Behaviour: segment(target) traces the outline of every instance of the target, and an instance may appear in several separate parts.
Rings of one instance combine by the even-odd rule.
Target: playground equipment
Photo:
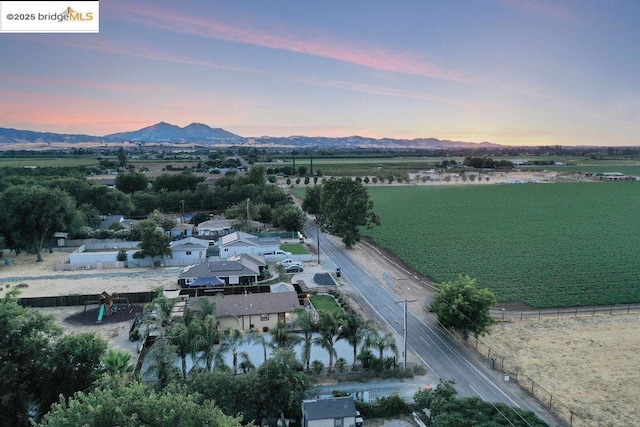
[[[104,290],[100,295],[98,300],[90,300],[85,302],[84,306],[84,313],[86,314],[87,309],[87,305],[99,304],[98,314],[97,317],[96,322],[99,323],[103,320],[105,313],[109,316],[113,315],[118,309],[118,304],[125,304],[129,305],[129,301],[128,298],[119,298],[115,292],[112,296]]]

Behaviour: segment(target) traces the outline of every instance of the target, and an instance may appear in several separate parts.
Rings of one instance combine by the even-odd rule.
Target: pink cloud
[[[391,49],[362,46],[343,40],[330,40],[325,36],[318,37],[307,34],[295,34],[271,29],[261,29],[254,26],[223,22],[214,19],[205,19],[195,16],[186,15],[182,12],[166,11],[154,6],[146,8],[129,3],[118,18],[139,25],[143,25],[201,37],[218,39],[299,53],[342,61],[380,70],[421,76],[451,81],[469,82],[474,80],[471,76],[435,63],[419,59],[417,53],[392,51]]]
[[[70,79],[47,77],[39,77],[11,74],[0,74],[0,81],[29,85],[30,87],[44,85],[69,86],[75,88],[81,87],[82,88],[129,94],[132,93],[147,93],[156,92],[165,88],[165,86],[157,86],[130,84],[106,81],[90,80]]]
[[[257,73],[257,69],[251,69],[222,63],[196,59],[174,54],[148,46],[135,46],[130,43],[124,44],[118,44],[112,40],[108,42],[101,40],[93,40],[92,43],[87,43],[77,38],[66,38],[62,39],[44,38],[37,38],[37,42],[74,49],[80,49],[112,54],[136,58],[141,58],[154,60],[162,62],[200,66],[231,71]]]

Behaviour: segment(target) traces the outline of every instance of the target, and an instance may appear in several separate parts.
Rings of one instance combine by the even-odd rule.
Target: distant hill
[[[70,143],[93,142],[102,142],[104,138],[95,136],[75,134],[62,134],[46,132],[38,132],[26,130],[20,130],[8,128],[0,128],[0,144],[33,143],[48,143],[63,142]]]
[[[479,143],[444,140],[433,138],[402,139],[384,138],[380,139],[357,136],[343,137],[313,137],[303,136],[275,137],[264,136],[256,138],[249,138],[246,144],[260,146],[290,146],[304,148],[345,148],[408,149],[440,149],[482,148],[501,147],[501,145],[487,142]]]
[[[230,145],[243,145],[259,147],[308,148],[329,149],[333,148],[352,149],[432,149],[495,148],[504,146],[487,142],[478,143],[459,141],[441,140],[434,138],[403,139],[385,138],[379,139],[359,136],[339,137],[317,137],[301,136],[275,137],[265,136],[253,138],[246,138],[219,128],[212,128],[207,125],[199,123],[192,123],[185,127],[181,127],[165,122],[161,122],[135,131],[116,133],[103,136],[98,136],[71,134],[63,134],[4,128],[0,128],[0,145],[5,144],[52,143],[94,143],[134,142],[139,144],[152,143],[162,143],[215,145],[219,144]]]
[[[105,136],[105,139],[141,142],[197,142],[206,143],[207,141],[216,142],[215,140],[227,140],[244,139],[244,138],[220,128],[212,128],[204,124],[198,123],[192,123],[183,128],[165,122],[161,122],[156,124],[136,131],[111,134]]]

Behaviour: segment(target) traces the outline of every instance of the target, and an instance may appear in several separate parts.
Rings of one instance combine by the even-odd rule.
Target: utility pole
[[[251,223],[250,204],[250,198],[248,198],[246,202],[246,214],[247,228],[247,232],[250,232],[251,230]]]
[[[407,338],[408,334],[407,327],[407,304],[410,302],[416,302],[415,298],[414,300],[404,300],[394,301],[404,305],[404,313],[403,318],[404,316],[403,333],[403,371],[406,370],[407,360]]]
[[[318,216],[315,217],[317,240],[317,260],[319,266],[320,264],[320,226]]]

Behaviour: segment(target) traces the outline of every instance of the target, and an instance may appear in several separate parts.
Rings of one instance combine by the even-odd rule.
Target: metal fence
[[[40,297],[20,298],[19,301],[20,305],[27,307],[37,307],[35,308],[52,307],[79,306],[84,305],[99,298],[99,295],[95,294],[87,294],[83,295],[68,295],[62,296]],[[128,300],[128,302],[134,304],[151,302],[156,295],[156,292],[149,292],[118,293],[116,297]]]
[[[497,309],[492,309],[491,314],[494,318],[500,321],[522,321],[536,319],[558,319],[576,317],[592,317],[600,315],[629,314],[640,314],[640,304],[619,304],[617,305],[566,308],[545,309],[526,311],[509,311]]]
[[[499,370],[505,374],[505,381],[511,381],[515,382],[537,399],[547,408],[560,419],[570,426],[580,427],[593,425],[589,420],[586,414],[580,414],[570,408],[558,399],[558,397],[549,392],[533,379],[528,376],[517,366],[508,361],[508,360],[477,338],[470,338],[468,343],[472,345],[480,355],[484,357],[493,369]]]

